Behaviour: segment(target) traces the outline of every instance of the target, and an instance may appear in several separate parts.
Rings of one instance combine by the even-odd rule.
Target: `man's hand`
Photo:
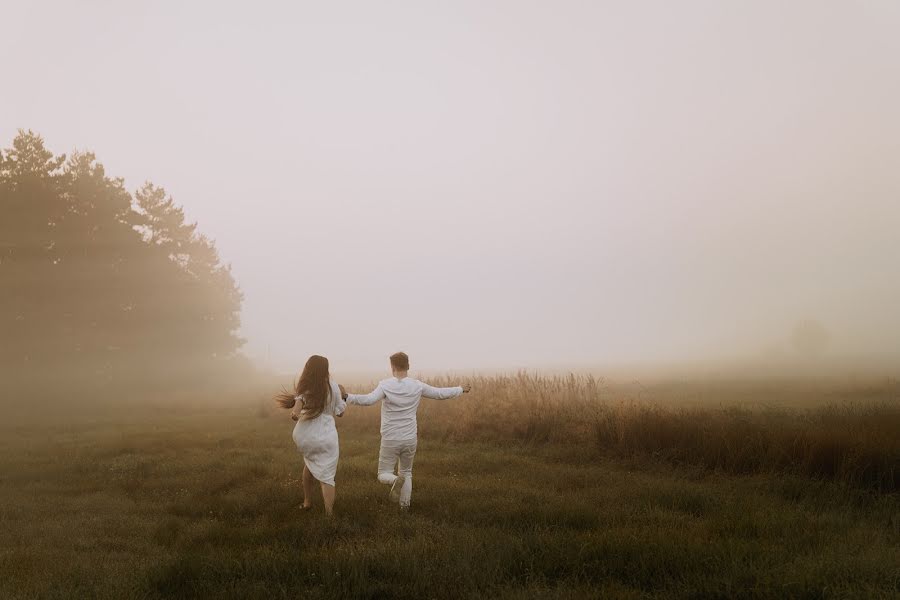
[[[466,384],[462,386],[461,386],[463,390],[463,393],[467,393],[470,392],[471,388],[471,385],[467,384]]]

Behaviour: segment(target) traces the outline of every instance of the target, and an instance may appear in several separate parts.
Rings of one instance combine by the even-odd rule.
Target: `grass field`
[[[592,427],[566,441],[566,421],[540,415],[540,399],[488,430],[477,430],[470,420],[497,409],[514,410],[499,399],[501,382],[482,381],[481,397],[423,405],[412,512],[400,514],[375,479],[378,410],[355,408],[340,424],[342,448],[335,519],[326,521],[319,506],[311,513],[299,513],[301,463],[290,438],[291,421],[264,403],[179,409],[161,406],[89,416],[7,421],[0,428],[0,598],[304,597],[419,598],[495,597],[500,598],[626,598],[716,597],[893,598],[900,594],[900,506],[897,495],[862,481],[833,474],[814,478],[801,468],[751,469],[741,474],[698,460],[640,449],[627,453],[597,441]],[[817,420],[802,418],[806,430],[822,433]],[[537,426],[550,420],[549,433]]]

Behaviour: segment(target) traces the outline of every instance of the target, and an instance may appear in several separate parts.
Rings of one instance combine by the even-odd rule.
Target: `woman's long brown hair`
[[[317,355],[312,355],[307,361],[298,381],[295,383],[293,391],[284,389],[275,396],[275,401],[283,408],[294,408],[296,401],[295,397],[300,396],[302,405],[300,415],[302,419],[307,420],[317,418],[324,411],[330,391],[329,378],[329,364],[327,358]]]

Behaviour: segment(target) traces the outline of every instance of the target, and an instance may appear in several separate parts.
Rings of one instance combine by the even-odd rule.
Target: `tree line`
[[[43,383],[68,384],[76,387],[210,377],[235,358],[243,341],[238,334],[242,296],[228,265],[222,263],[213,241],[199,232],[164,189],[148,182],[131,195],[120,178],[109,177],[92,152],[75,152],[68,156],[50,153],[40,135],[20,130],[9,148],[0,150],[0,363],[4,381],[37,387]]]

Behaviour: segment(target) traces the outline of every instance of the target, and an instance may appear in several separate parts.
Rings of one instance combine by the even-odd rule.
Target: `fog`
[[[242,318],[246,354],[268,368],[294,370],[312,353],[325,354],[339,370],[382,369],[389,353],[404,349],[421,369],[561,368],[722,360],[787,360],[799,353],[790,337],[797,323],[813,319],[828,332],[820,356],[890,363],[900,348],[900,4],[893,2],[398,2],[286,3],[174,2],[4,2],[0,44],[5,60],[0,107],[0,139],[6,147],[19,127],[40,132],[54,152],[89,149],[133,191],[147,179],[165,187],[216,244],[245,294]]]

